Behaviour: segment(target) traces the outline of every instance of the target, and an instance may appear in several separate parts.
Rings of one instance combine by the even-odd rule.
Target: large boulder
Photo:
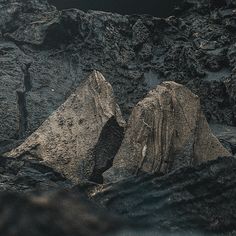
[[[113,167],[103,174],[107,181],[115,181],[119,179],[144,172],[165,174],[175,169],[185,166],[196,165],[206,161],[215,159],[220,156],[230,156],[230,153],[226,150],[212,133],[204,116],[201,110],[200,99],[185,87],[174,82],[164,82],[155,89],[150,92],[147,97],[140,101],[134,109],[129,120],[128,125],[124,139],[119,151],[114,160]]]
[[[40,159],[42,163],[48,165],[74,182],[78,182],[84,180],[92,180],[96,182],[102,182],[102,173],[110,167],[113,159],[120,146],[123,136],[123,127],[126,123],[123,119],[119,108],[115,101],[111,86],[98,71],[94,71],[89,77],[67,100],[64,104],[49,117],[36,132],[31,135],[22,145],[9,153],[5,154],[10,157],[17,157],[26,156]]]

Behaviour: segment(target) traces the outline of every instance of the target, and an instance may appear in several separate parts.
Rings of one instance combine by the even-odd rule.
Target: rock
[[[201,110],[200,102],[199,98],[183,86],[174,82],[165,82],[149,93],[146,98],[137,104],[132,113],[128,123],[124,139],[120,148],[113,162],[113,167],[104,173],[104,177],[108,183],[110,181],[115,181],[121,178],[145,172],[152,173],[165,174],[183,166],[196,165],[206,161],[215,159],[220,156],[230,156],[230,154],[220,143],[212,133],[204,116]]]
[[[6,193],[0,193],[0,215],[2,224],[1,227],[1,232],[6,236],[16,235],[21,236],[27,235],[36,236],[41,236],[45,235],[52,236],[58,235],[73,236],[98,236],[113,235],[118,231],[127,225],[117,217],[112,216],[108,213],[103,211],[94,205],[81,194],[68,192],[68,191],[54,191],[50,193],[46,192],[39,194],[24,195],[15,193],[4,192]]]
[[[114,157],[120,146],[123,136],[123,128],[125,124],[118,106],[115,101],[112,88],[111,86],[99,72],[94,71],[82,85],[68,98],[66,102],[55,111],[43,124],[39,129],[35,132],[20,146],[6,155],[10,157],[15,157],[26,156],[38,158],[43,163],[51,167],[66,177],[74,182],[78,182],[84,180],[92,180],[98,182],[102,182],[102,178],[101,174],[111,166]]]
[[[210,126],[212,130],[212,131],[215,135],[221,142],[232,154],[236,156],[236,128],[234,127],[224,125],[216,124],[211,124]]]
[[[30,58],[25,55],[14,43],[8,42],[0,42],[0,62],[1,66],[0,71],[0,79],[1,83],[0,92],[0,120],[2,121],[0,125],[0,153],[6,151],[7,147],[14,143],[14,140],[21,139],[23,138],[25,130],[24,118],[23,113],[24,115],[23,103],[24,105],[24,95],[26,90],[25,86],[26,82],[26,70],[27,66],[30,62]],[[5,146],[5,148],[1,147]]]
[[[235,200],[236,188],[234,187],[236,183],[236,158],[226,157],[204,163],[196,167],[188,167],[182,168],[159,178],[156,174],[149,175],[149,174],[132,177],[115,183],[108,184],[90,191],[89,196],[93,199],[95,203],[101,205],[109,211],[119,215],[125,217],[138,225],[145,225],[148,230],[154,232],[149,235],[183,235],[234,235],[236,228],[236,217]]]
[[[34,159],[25,158],[23,157],[15,159],[16,158],[5,158],[0,155],[0,193],[5,191],[9,192],[27,193],[43,191],[49,191],[66,189],[70,189],[73,185],[70,181],[62,177],[62,175],[56,172],[51,168],[44,165],[40,164],[38,160]]]
[[[203,0],[185,0],[184,6],[177,16],[161,19],[149,15],[138,15],[124,16],[117,14],[94,11],[83,12],[77,9],[68,9],[60,11],[43,0],[0,0],[0,39],[1,81],[0,106],[1,121],[0,132],[0,153],[7,151],[33,133],[68,97],[81,82],[81,78],[87,77],[90,72],[95,69],[101,71],[112,86],[119,105],[125,117],[129,116],[135,104],[146,96],[147,92],[155,87],[156,83],[144,83],[145,75],[151,71],[162,81],[172,80],[185,85],[201,97],[204,112],[209,121],[235,126],[235,118],[236,110],[232,108],[232,103],[227,101],[229,97],[228,91],[216,93],[214,84],[215,80],[221,79],[223,84],[225,77],[233,73],[235,66],[235,32],[231,30],[234,22],[234,14],[235,1],[231,0],[225,1],[212,1],[213,8],[209,8],[209,1]],[[24,81],[31,85],[25,88]],[[170,0],[172,5],[177,3]],[[221,2],[225,3],[222,5],[217,5]],[[210,73],[211,81],[208,82]],[[221,49],[224,53],[218,53]],[[220,73],[224,70],[228,73]],[[227,7],[223,7],[227,2]],[[228,24],[228,28],[224,27]]]
[[[147,27],[145,25],[141,20],[138,20],[133,26],[132,28],[133,32],[133,43],[136,47],[137,46],[144,44],[149,37],[149,31]]]
[[[205,163],[195,167],[185,167],[165,176],[159,177],[155,174],[149,175],[148,174],[130,178],[119,182],[106,185],[92,186],[85,188],[86,193],[80,186],[71,189],[67,186],[68,190],[53,190],[52,186],[45,192],[36,191],[24,193],[6,192],[0,192],[0,203],[1,231],[6,236],[11,236],[13,231],[18,236],[28,235],[37,236],[61,234],[68,236],[84,235],[88,236],[113,235],[121,236],[126,235],[171,235],[174,231],[178,235],[233,235],[235,229],[235,205],[236,159],[227,157]],[[31,161],[19,168],[23,160],[19,162],[12,158],[7,160],[1,157],[0,170],[2,175],[2,168],[13,175],[19,170],[29,166]],[[32,162],[31,168],[43,172],[52,173],[52,170]],[[5,177],[5,181],[1,176],[0,180],[1,184],[12,183]],[[30,182],[28,178],[28,183],[24,181],[28,187]],[[14,187],[19,187],[15,182]],[[86,199],[87,194],[90,200]]]

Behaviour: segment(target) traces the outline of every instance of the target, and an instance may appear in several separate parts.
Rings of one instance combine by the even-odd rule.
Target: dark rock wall
[[[149,230],[153,229],[157,232],[167,232],[167,235],[174,233],[181,235],[233,235],[235,228],[235,187],[236,160],[233,158],[222,158],[199,166],[195,168],[182,168],[168,175],[161,177],[153,175],[142,175],[138,177],[134,177],[112,184],[90,190],[89,194],[93,200],[112,212],[125,217],[140,226],[145,225]]]
[[[208,1],[187,1],[177,17],[170,17],[166,19],[161,19],[150,16],[123,16],[116,14],[96,12],[85,13],[78,10],[66,10],[61,12],[50,6],[43,0],[25,1],[13,0],[9,1],[1,0],[0,19],[0,48],[1,62],[0,79],[1,83],[0,104],[1,113],[0,136],[1,152],[6,151],[11,144],[26,137],[36,129],[69,95],[93,69],[100,70],[113,86],[118,102],[127,118],[130,113],[131,108],[152,88],[164,80],[172,80],[186,85],[201,97],[203,109],[209,121],[217,122],[235,125],[235,80],[233,74],[235,67],[235,17],[233,1],[226,1],[222,9],[212,1],[210,6]]]

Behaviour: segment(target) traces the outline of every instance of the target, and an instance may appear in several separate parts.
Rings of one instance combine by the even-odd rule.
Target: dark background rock
[[[214,7],[210,10],[208,1],[186,1],[178,16],[161,19],[145,15],[124,16],[116,14],[97,12],[91,12],[86,13],[73,9],[58,12],[55,7],[50,6],[43,0],[25,1],[13,0],[9,1],[1,0],[0,37],[0,51],[2,68],[0,72],[1,88],[0,119],[2,120],[0,128],[0,139],[1,152],[11,149],[14,144],[20,142],[37,128],[71,93],[90,72],[94,69],[100,70],[113,86],[117,100],[127,118],[133,106],[151,89],[162,81],[171,80],[184,84],[201,97],[202,105],[208,120],[224,124],[235,125],[235,108],[234,78],[232,74],[236,66],[235,62],[234,47],[236,40],[234,31],[226,27],[227,20],[234,19],[233,5],[229,4],[223,8]],[[229,8],[232,13],[227,13]]]

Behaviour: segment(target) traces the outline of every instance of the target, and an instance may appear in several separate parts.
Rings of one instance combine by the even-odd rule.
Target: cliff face
[[[8,150],[17,142],[22,140],[39,127],[46,118],[63,103],[72,92],[89,73],[95,69],[101,71],[113,87],[117,101],[127,118],[130,113],[132,107],[152,89],[162,81],[171,80],[184,84],[201,98],[203,108],[208,120],[211,121],[235,125],[235,81],[233,72],[235,67],[235,27],[234,22],[235,14],[233,10],[234,1],[226,1],[222,9],[213,1],[210,9],[207,1],[186,1],[178,16],[161,19],[150,16],[124,16],[116,14],[97,12],[93,11],[86,13],[75,9],[60,11],[49,5],[44,0],[22,1],[13,0],[9,1],[1,0],[0,18],[1,88],[0,118],[2,121],[0,126],[1,148],[2,152]]]

